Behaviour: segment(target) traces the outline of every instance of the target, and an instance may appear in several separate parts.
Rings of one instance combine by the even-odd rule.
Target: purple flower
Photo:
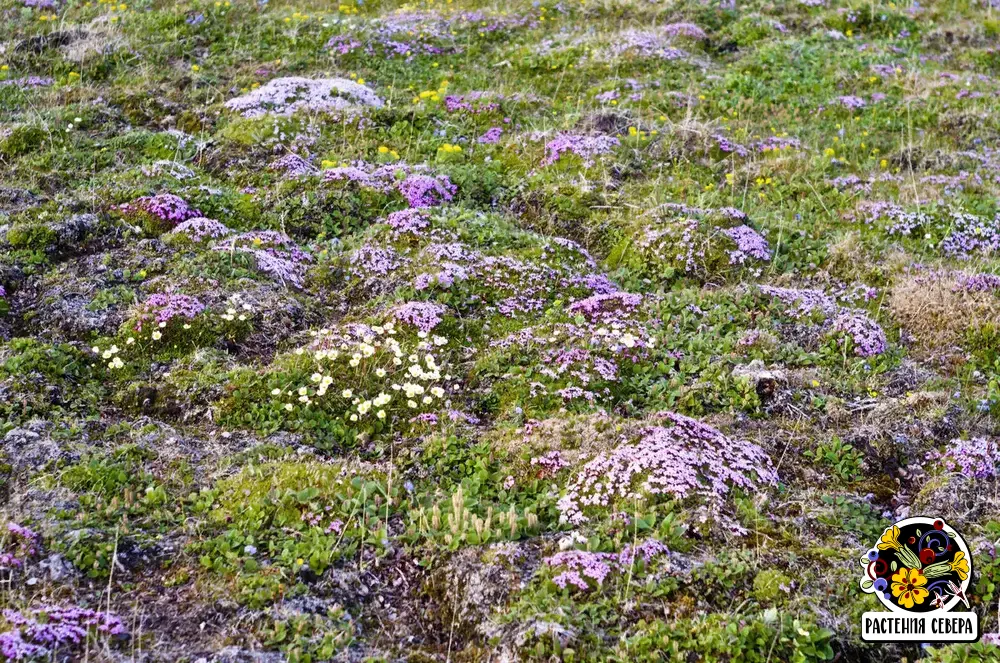
[[[195,241],[200,241],[207,238],[213,239],[226,236],[231,232],[229,228],[220,222],[216,220],[203,217],[194,217],[179,224],[172,230],[170,234],[178,235],[183,234]]]
[[[300,249],[296,243],[283,233],[275,231],[253,231],[225,240],[215,246],[214,251],[225,252],[244,253],[254,258],[257,269],[279,281],[301,287],[303,283],[306,269],[311,257]]]
[[[870,357],[882,354],[887,350],[888,343],[883,329],[862,310],[858,309],[842,309],[838,316],[832,321],[832,330],[845,333],[851,337],[856,355],[863,357]]]
[[[633,30],[619,32],[604,53],[605,56],[618,57],[629,55],[639,58],[658,58],[664,60],[677,60],[687,57],[688,53],[671,45],[674,34],[664,34],[655,30]]]
[[[706,39],[707,36],[703,29],[693,23],[679,22],[665,25],[662,29],[664,33],[671,37],[677,37],[681,36],[696,39]]]
[[[422,235],[424,230],[428,228],[430,224],[430,219],[427,213],[421,209],[412,208],[391,213],[385,218],[385,223],[393,229],[395,235],[410,234],[416,236]]]
[[[546,158],[542,161],[543,166],[550,165],[560,159],[562,155],[568,152],[574,154],[582,159],[585,165],[591,165],[595,156],[609,152],[621,143],[617,138],[608,136],[591,136],[579,134],[562,134],[546,144]]]
[[[292,153],[284,156],[276,160],[269,165],[269,169],[281,172],[287,177],[292,178],[315,174],[318,170],[310,162],[297,154]]]
[[[997,468],[1000,461],[1000,450],[995,440],[987,438],[973,438],[968,440],[954,439],[950,441],[948,448],[940,457],[941,463],[947,471],[959,473],[967,477],[982,478],[993,478],[997,476]]]
[[[0,80],[0,88],[12,86],[22,89],[32,89],[40,87],[48,87],[54,84],[54,79],[46,77],[30,76],[21,78]]]
[[[768,261],[771,257],[768,243],[758,232],[746,225],[742,225],[727,229],[722,232],[733,239],[737,246],[736,250],[730,252],[730,264],[743,264],[748,257],[762,261]]]
[[[119,617],[111,613],[75,607],[47,606],[26,611],[3,610],[3,618],[14,628],[0,635],[0,653],[8,660],[25,660],[35,658],[59,658],[55,655],[64,649],[75,648],[84,642],[91,631],[109,636],[125,633],[125,625]]]
[[[961,212],[951,212],[952,222],[951,231],[941,244],[941,248],[947,255],[967,260],[974,253],[992,253],[1000,250],[1000,214],[995,215],[993,219],[984,219],[975,215]]]
[[[404,263],[400,255],[390,247],[378,247],[367,243],[353,253],[350,260],[352,274],[362,278],[369,278],[375,276],[384,276],[399,268]]]
[[[345,55],[352,52],[357,48],[361,46],[361,42],[355,39],[350,35],[336,35],[329,40],[326,45],[327,49],[339,55]]]
[[[956,283],[955,290],[964,290],[968,292],[990,292],[1000,290],[1000,275],[984,273],[971,275],[963,274],[957,278]]]
[[[600,453],[583,467],[571,481],[557,505],[564,518],[575,525],[588,521],[585,510],[610,508],[617,500],[634,498],[645,495],[666,495],[677,499],[698,495],[716,505],[734,486],[752,491],[777,483],[777,475],[765,451],[751,442],[731,439],[712,427],[690,418],[673,413],[663,413],[663,417],[673,425],[668,427],[658,426],[646,429],[635,443],[625,443],[610,452]]]
[[[847,95],[838,97],[838,100],[841,105],[850,110],[855,110],[863,108],[866,104],[865,100],[859,97],[851,95]]]
[[[623,314],[628,315],[641,305],[643,295],[624,292],[616,292],[611,294],[598,294],[573,303],[567,307],[567,311],[572,314],[581,313],[591,321],[607,317],[617,317]]]
[[[434,176],[414,174],[409,176],[398,184],[398,189],[406,199],[410,207],[418,208],[435,206],[452,200],[457,190],[456,186],[452,184],[446,176]]]
[[[424,174],[428,170],[426,166],[412,167],[404,163],[389,164],[377,167],[363,162],[359,162],[354,165],[335,168],[325,171],[324,182],[347,181],[356,183],[363,187],[386,193],[396,189],[403,195],[410,207],[416,208],[437,206],[452,200],[458,188],[446,176]]]
[[[833,298],[818,290],[786,288],[767,286],[759,286],[761,293],[779,300],[787,306],[786,313],[798,317],[807,315],[815,311],[819,311],[826,315],[834,313],[837,309],[837,305]]]
[[[785,150],[797,149],[801,146],[801,142],[796,138],[788,137],[772,136],[752,143],[752,147],[757,150],[764,153],[771,152],[779,152]]]
[[[558,474],[559,471],[569,466],[569,464],[562,456],[559,450],[553,450],[539,457],[532,457],[530,461],[531,465],[539,467],[539,475],[542,477],[552,477]]]
[[[145,212],[162,220],[177,223],[193,218],[202,216],[200,211],[189,206],[185,200],[174,194],[165,193],[152,196],[138,198],[130,204],[122,206],[123,211],[137,209]]]
[[[609,553],[573,550],[563,551],[543,559],[546,566],[565,570],[553,577],[553,582],[561,588],[572,586],[583,591],[588,591],[590,587],[589,581],[600,587],[612,573],[625,574],[632,568],[637,556],[641,557],[644,563],[651,563],[656,557],[670,553],[666,545],[656,539],[648,539],[635,546],[627,545],[618,553]]]
[[[497,127],[492,127],[483,134],[476,141],[481,144],[495,144],[499,141],[504,129]]]
[[[414,326],[422,332],[429,332],[440,323],[447,309],[442,305],[430,302],[408,302],[397,306],[392,309],[392,314],[395,319]]]
[[[225,103],[226,108],[240,112],[244,117],[253,118],[269,114],[289,116],[300,110],[315,112],[349,111],[362,107],[382,108],[384,102],[369,88],[354,81],[342,78],[320,79],[310,79],[301,77],[275,78],[259,88]]]
[[[204,310],[204,306],[195,298],[187,295],[159,293],[150,296],[139,306],[135,324],[136,331],[141,331],[144,324],[150,322],[154,322],[159,326],[167,325],[173,318],[182,317],[188,319],[193,319]]]

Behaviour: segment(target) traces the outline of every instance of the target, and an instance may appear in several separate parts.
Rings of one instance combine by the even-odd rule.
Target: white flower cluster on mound
[[[276,78],[256,90],[226,102],[226,108],[240,112],[244,117],[253,118],[269,114],[288,116],[303,109],[315,112],[347,111],[365,107],[381,108],[385,102],[370,88],[351,80],[342,78],[314,79],[299,77]]]

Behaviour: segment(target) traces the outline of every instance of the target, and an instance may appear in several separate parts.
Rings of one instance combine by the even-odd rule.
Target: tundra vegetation
[[[675,663],[1000,660],[1000,486],[1000,149],[1000,5],[994,0],[424,0],[409,4],[379,0],[0,0],[0,658],[16,661],[312,662],[323,661],[671,661]],[[940,516],[966,537],[975,566],[968,595],[986,636],[973,646],[872,645],[860,641],[860,614],[880,604],[859,589],[859,559],[891,522],[910,515]]]

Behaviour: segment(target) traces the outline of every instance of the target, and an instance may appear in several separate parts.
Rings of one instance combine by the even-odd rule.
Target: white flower
[[[271,395],[276,396],[280,395],[283,391],[279,388],[275,388],[271,390]]]
[[[432,403],[433,399],[432,397],[428,395],[423,397],[422,401],[424,404],[428,404]]]
[[[356,367],[360,364],[360,360],[356,358],[352,358],[349,362],[350,367]]]
[[[294,407],[293,404],[289,403],[286,403],[284,407],[284,409],[288,411],[292,411]]]
[[[319,382],[323,379],[323,375],[320,373],[316,372],[311,375],[311,380],[314,382]]]
[[[126,341],[126,345],[130,345],[135,343],[135,341],[134,337],[128,337],[128,338]]]
[[[358,417],[359,418],[357,414],[351,414],[350,417],[350,421],[354,422],[358,421]]]
[[[447,344],[448,340],[442,336],[433,336],[433,343],[438,346],[442,346]]]
[[[345,398],[351,398],[353,394],[352,390],[350,389],[344,389],[341,393],[342,397]]]
[[[102,353],[102,357],[103,359],[107,359],[111,358],[113,354],[110,350],[107,350]]]
[[[371,408],[372,402],[366,400],[357,405],[357,409],[359,414],[366,414]]]
[[[372,401],[376,407],[380,407],[387,404],[391,401],[391,396],[383,392],[382,392]]]
[[[385,419],[387,413],[383,410],[379,410],[376,416],[381,420]]]
[[[100,349],[98,346],[94,346],[90,349],[92,349],[93,353],[97,354],[100,353]]]
[[[385,377],[386,373],[385,369],[381,368],[377,368],[375,372],[376,376],[380,378]]]
[[[157,325],[161,328],[165,328],[167,323],[165,322],[167,321],[162,321]]]
[[[430,392],[437,398],[443,398],[445,391],[440,387],[436,386],[436,387],[431,388]]]
[[[416,408],[417,407],[417,403],[413,400],[408,400],[407,403],[408,407],[412,408]]]
[[[308,392],[308,389],[305,387],[300,387],[298,390],[298,394],[301,396],[305,396]]]
[[[395,357],[393,360],[393,364],[397,366],[401,365],[402,364],[402,360],[399,357]]]
[[[162,337],[162,333],[158,331],[154,331],[151,336],[153,340],[158,340]]]

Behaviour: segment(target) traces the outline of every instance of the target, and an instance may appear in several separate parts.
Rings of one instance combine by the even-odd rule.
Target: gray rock
[[[280,652],[268,652],[256,651],[234,647],[227,647],[216,652],[208,657],[203,657],[196,659],[196,663],[284,663],[286,659]]]
[[[6,434],[2,442],[2,449],[16,474],[40,469],[50,462],[59,458],[63,452],[60,446],[45,433],[47,422],[32,421],[28,423],[26,428],[14,428]]]

